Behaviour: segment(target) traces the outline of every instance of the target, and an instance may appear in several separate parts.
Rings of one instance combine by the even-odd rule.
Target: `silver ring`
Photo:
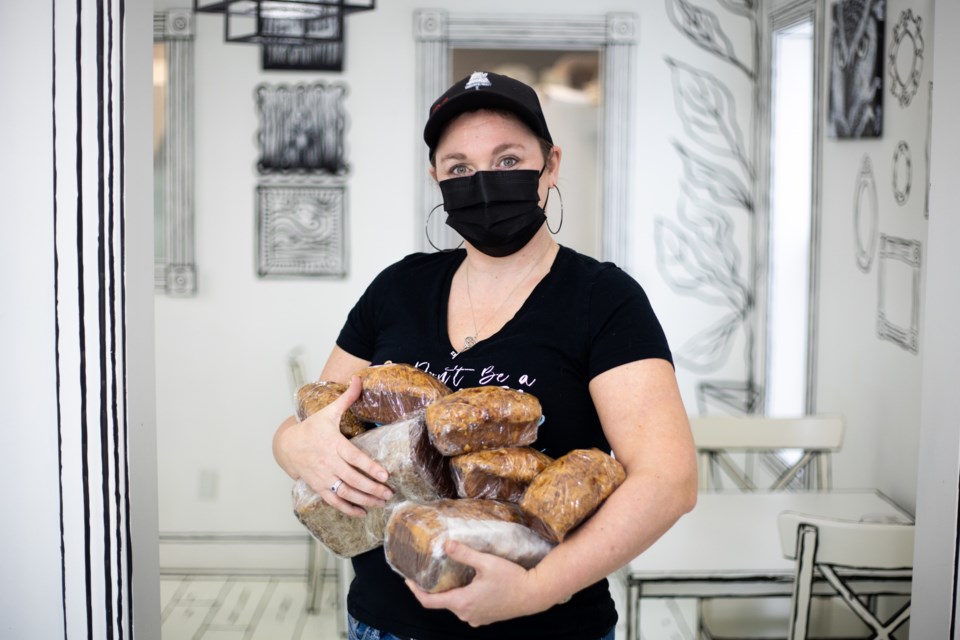
[[[338,479],[331,485],[330,489],[332,493],[337,494],[337,491],[341,485],[342,485],[343,481],[342,479]]]

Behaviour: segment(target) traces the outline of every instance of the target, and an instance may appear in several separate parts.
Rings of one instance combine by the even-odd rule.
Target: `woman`
[[[333,404],[299,424],[291,417],[279,427],[273,443],[276,460],[292,478],[303,478],[325,501],[348,514],[362,515],[364,507],[380,506],[391,497],[385,470],[339,435],[339,417],[359,395],[358,369],[387,361],[410,363],[437,376],[453,389],[492,384],[525,390],[539,398],[546,419],[533,446],[555,458],[575,448],[610,449],[627,470],[626,480],[587,521],[531,570],[456,543],[446,545],[448,556],[477,570],[469,586],[430,595],[391,571],[380,548],[354,558],[355,578],[348,599],[352,638],[414,638],[424,640],[475,638],[561,638],[592,640],[612,638],[617,617],[605,578],[647,548],[696,502],[695,452],[665,337],[641,287],[620,269],[559,246],[552,238],[544,213],[548,191],[556,186],[562,153],[552,142],[536,93],[521,82],[492,73],[477,72],[455,84],[433,104],[423,136],[430,150],[431,174],[440,184],[449,224],[465,238],[463,250],[411,255],[381,272],[351,311],[320,378],[350,383],[349,390]]]

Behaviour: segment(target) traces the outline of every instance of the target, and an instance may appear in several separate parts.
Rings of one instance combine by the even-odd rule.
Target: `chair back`
[[[689,418],[700,461],[700,489],[719,488],[720,470],[742,490],[754,490],[758,488],[751,474],[730,453],[760,454],[775,478],[768,489],[779,490],[787,488],[803,474],[812,479],[805,488],[826,489],[831,487],[830,456],[842,446],[845,420],[839,415],[812,415],[790,418],[753,415],[735,416],[710,415]],[[795,450],[799,452],[795,460],[789,460],[776,454],[786,450]]]
[[[797,538],[802,525],[816,527],[817,533],[816,563],[863,569],[908,569],[912,567],[914,548],[914,524],[906,522],[852,521],[785,511],[778,516],[778,523],[782,552],[787,559],[797,559]]]
[[[293,404],[295,414],[298,409],[297,391],[306,383],[306,366],[304,362],[304,354],[303,349],[299,347],[294,347],[287,355],[287,374],[288,384],[290,391],[290,397]]]
[[[866,597],[880,593],[909,595],[913,561],[914,525],[908,522],[851,521],[784,511],[777,519],[783,556],[796,560],[796,565],[791,605],[789,640],[805,640],[811,620],[811,599],[814,592],[814,580],[818,577],[827,582],[841,599],[872,631],[875,638],[890,638],[892,633],[910,617],[910,600],[886,620],[881,620],[876,613],[865,605]]]

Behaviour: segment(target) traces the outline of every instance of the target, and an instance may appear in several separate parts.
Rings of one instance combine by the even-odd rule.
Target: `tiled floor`
[[[318,613],[310,614],[306,609],[308,591],[305,577],[174,575],[166,574],[161,580],[162,618],[162,640],[337,640],[344,637],[337,625],[339,614],[337,606],[335,579],[325,581]],[[692,601],[648,600],[642,604],[640,640],[693,640]],[[618,629],[618,638],[624,638],[622,628]]]
[[[306,611],[307,587],[305,578],[241,576],[187,576],[165,575],[161,580],[162,622],[162,640],[334,640],[340,637],[337,626],[335,589],[332,584],[326,585],[319,612],[311,615]]]

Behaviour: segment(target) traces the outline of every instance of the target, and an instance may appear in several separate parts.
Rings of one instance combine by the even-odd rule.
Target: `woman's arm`
[[[473,626],[543,611],[619,569],[648,548],[684,514],[694,508],[697,492],[697,473],[695,449],[672,366],[666,360],[652,359],[625,364],[597,376],[589,386],[606,436],[617,459],[626,467],[626,480],[589,520],[549,553],[537,567],[528,571],[496,556],[477,552],[461,544],[448,544],[447,553],[454,559],[476,567],[478,575],[468,587],[429,595],[409,584],[424,606],[448,608]]]
[[[393,495],[385,484],[387,473],[385,469],[353,445],[339,432],[340,417],[360,395],[360,381],[352,375],[367,366],[369,362],[354,356],[335,346],[320,376],[321,380],[350,384],[348,390],[334,402],[301,422],[291,415],[280,425],[273,438],[273,454],[279,466],[293,479],[303,478],[307,483],[324,501],[348,514],[361,516],[365,513],[361,507],[381,507]],[[331,491],[331,486],[338,480],[343,480],[336,493]]]

